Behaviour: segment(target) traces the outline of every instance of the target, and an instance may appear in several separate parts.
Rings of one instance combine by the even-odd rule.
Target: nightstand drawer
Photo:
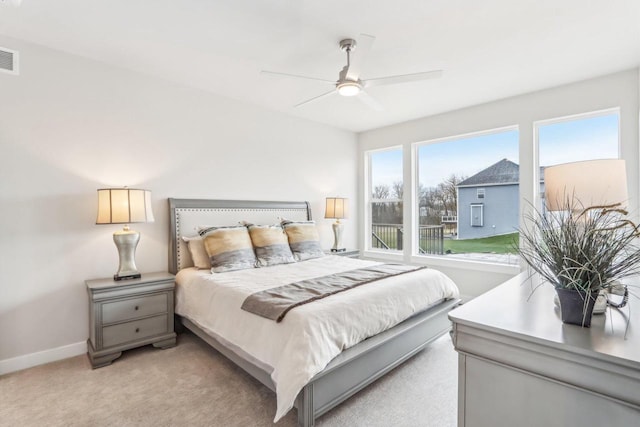
[[[137,298],[123,300],[102,304],[102,322],[104,324],[128,320],[167,312],[167,292],[161,294],[153,295]]]
[[[167,332],[167,315],[163,315],[145,319],[109,326],[103,328],[103,347],[109,347],[162,334]]]

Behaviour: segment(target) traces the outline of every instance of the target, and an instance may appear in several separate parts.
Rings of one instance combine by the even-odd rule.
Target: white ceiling
[[[23,0],[20,8],[0,4],[0,34],[24,40],[112,64],[348,130],[361,131],[639,66],[640,62],[640,0],[238,0]],[[442,79],[371,88],[368,92],[386,108],[382,112],[374,111],[355,99],[333,95],[298,108],[291,106],[332,89],[327,83],[261,75],[260,70],[271,70],[335,80],[346,59],[338,47],[339,40],[364,33],[377,36],[363,68],[361,79],[439,69],[446,71]]]

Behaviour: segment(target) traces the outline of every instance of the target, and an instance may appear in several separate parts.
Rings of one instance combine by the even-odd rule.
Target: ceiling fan
[[[428,79],[440,78],[443,74],[443,70],[438,70],[368,79],[360,79],[361,68],[363,61],[373,44],[375,37],[370,35],[361,34],[357,43],[355,39],[344,39],[339,42],[340,49],[346,53],[347,63],[339,73],[338,80],[334,81],[320,78],[263,70],[262,73],[273,75],[306,79],[320,81],[334,85],[332,90],[299,103],[293,107],[298,107],[337,93],[343,96],[355,96],[366,105],[376,110],[383,110],[381,104],[368,94],[365,89],[377,86],[410,82]],[[352,54],[358,45],[358,55]]]

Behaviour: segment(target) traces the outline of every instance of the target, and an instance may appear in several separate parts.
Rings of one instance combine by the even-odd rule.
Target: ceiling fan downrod
[[[347,53],[347,63],[346,65],[339,74],[339,78],[336,87],[338,93],[343,96],[353,96],[359,94],[362,89],[362,85],[359,81],[348,78],[347,75],[351,65],[350,58],[350,54],[357,46],[356,40],[352,39],[344,39],[339,42],[340,49]]]

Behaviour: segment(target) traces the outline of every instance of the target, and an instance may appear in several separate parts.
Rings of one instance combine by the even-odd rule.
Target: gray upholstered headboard
[[[276,224],[282,218],[293,220],[311,220],[311,210],[308,202],[253,201],[235,200],[176,199],[170,197],[169,202],[170,231],[169,236],[169,271],[175,275],[179,270],[193,265],[187,246],[181,237],[197,235],[196,227],[201,226],[224,226],[237,225],[239,221],[246,221],[258,224]]]

